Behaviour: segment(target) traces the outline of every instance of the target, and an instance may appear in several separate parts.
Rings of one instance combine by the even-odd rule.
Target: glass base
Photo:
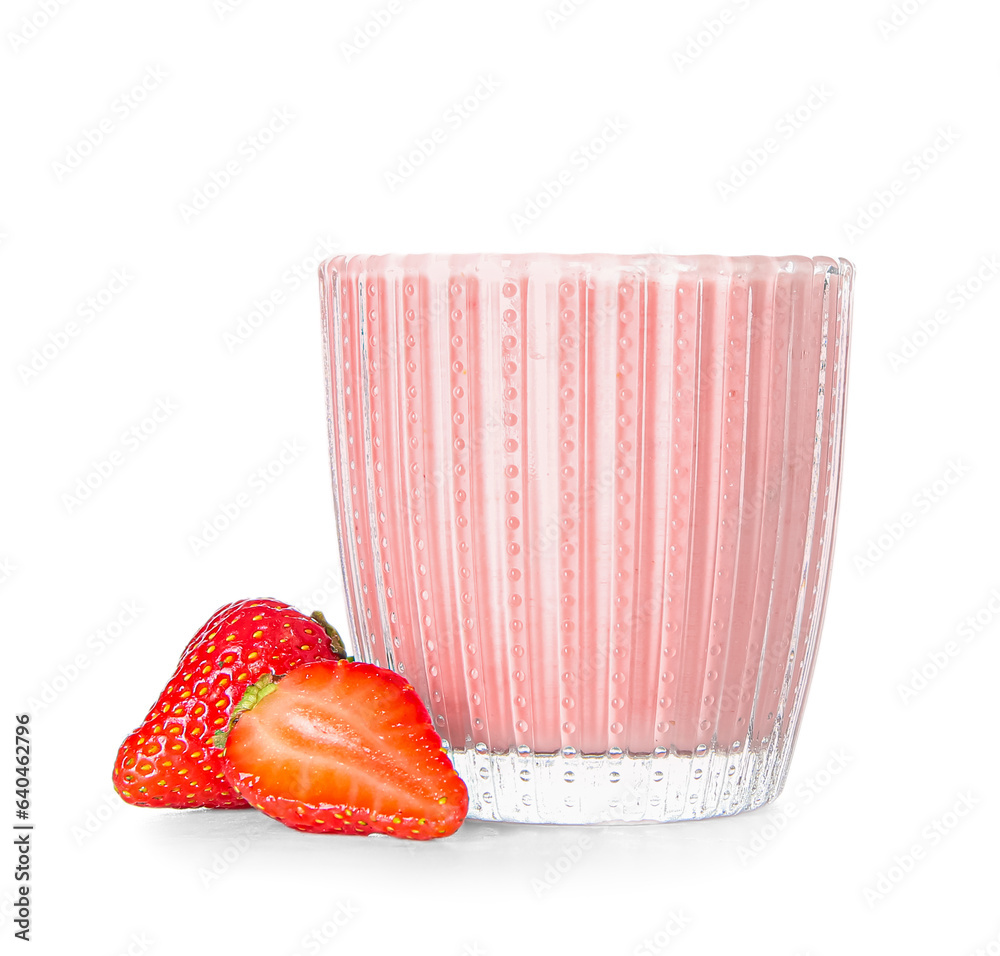
[[[706,750],[703,754],[662,753],[641,755],[613,752],[602,755],[587,755],[570,752],[550,754],[510,751],[448,750],[450,758],[469,790],[469,818],[487,821],[562,824],[606,824],[683,821],[730,815],[760,807],[776,797],[782,789],[785,763],[773,749],[765,747],[759,751]]]

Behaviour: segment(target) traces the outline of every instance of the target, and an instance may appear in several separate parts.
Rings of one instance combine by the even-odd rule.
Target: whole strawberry
[[[314,832],[366,835],[378,833],[423,841],[451,834],[462,824],[468,809],[467,789],[448,759],[424,705],[411,685],[399,674],[365,663],[340,660],[309,663],[281,677],[262,676],[235,708],[230,729],[214,736],[217,745],[225,748],[226,779],[254,806],[292,828]]]
[[[246,806],[243,798],[226,782],[219,750],[211,745],[212,734],[225,727],[235,704],[263,673],[284,672],[307,662],[338,659],[346,654],[340,637],[318,612],[311,619],[292,607],[271,598],[239,601],[220,608],[189,642],[174,674],[141,725],[124,740],[117,755],[113,775],[114,788],[126,802],[138,806],[181,808],[205,807],[225,808]]]

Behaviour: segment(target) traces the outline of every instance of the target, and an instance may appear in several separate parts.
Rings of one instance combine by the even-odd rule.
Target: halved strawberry
[[[338,634],[318,613],[311,619],[289,605],[270,599],[236,601],[218,610],[190,641],[173,676],[140,727],[123,740],[112,772],[115,789],[126,802],[139,806],[184,808],[199,807],[225,808],[246,806],[243,798],[226,783],[220,753],[211,743],[212,734],[227,724],[233,708],[247,690],[264,672],[283,672],[306,662],[341,658],[346,651]]]
[[[230,730],[215,736],[225,753],[226,779],[251,804],[290,827],[304,831],[358,834],[383,833],[407,839],[424,840],[451,834],[462,824],[468,809],[468,791],[450,763],[425,707],[411,685],[396,673],[369,664],[341,660],[303,665],[279,679],[264,674],[235,710]]]

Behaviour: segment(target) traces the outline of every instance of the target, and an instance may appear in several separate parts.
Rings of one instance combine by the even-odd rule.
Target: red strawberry
[[[229,732],[216,735],[216,742],[225,749],[226,780],[251,804],[290,827],[306,831],[357,834],[384,833],[403,838],[423,840],[451,834],[462,824],[468,809],[468,791],[444,752],[426,709],[412,686],[396,673],[368,664],[340,660],[307,664],[278,679],[264,674],[235,709]]]
[[[211,735],[226,725],[234,705],[262,674],[276,669],[281,672],[311,661],[334,660],[345,653],[342,641],[318,612],[312,620],[286,604],[270,599],[237,601],[218,610],[190,641],[172,678],[140,727],[127,737],[119,749],[113,773],[114,786],[124,801],[139,806],[184,808],[197,807],[229,808],[246,806],[244,799],[225,782],[221,754],[211,743]]]

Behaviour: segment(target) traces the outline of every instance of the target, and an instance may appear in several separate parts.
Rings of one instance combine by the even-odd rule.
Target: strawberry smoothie
[[[843,260],[648,256],[468,255],[335,258],[322,267],[335,490],[356,653],[404,675],[420,693],[470,788],[474,817],[541,820],[679,819],[739,811],[772,798],[780,789],[817,642],[827,588],[839,471],[852,267]],[[593,777],[607,793],[591,799],[568,786]]]

